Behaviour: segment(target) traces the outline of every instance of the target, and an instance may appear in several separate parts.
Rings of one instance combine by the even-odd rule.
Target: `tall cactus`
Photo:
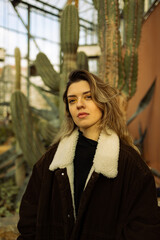
[[[20,91],[21,85],[21,57],[20,50],[19,48],[15,48],[14,55],[15,53],[15,67],[16,73],[15,78],[16,76],[15,83],[15,89],[19,89]]]
[[[128,97],[132,97],[134,94],[136,90],[137,75],[138,69],[138,46],[140,41],[141,29],[143,13],[144,5],[144,0],[125,0],[124,12],[125,30],[126,35],[125,44],[125,55],[124,60],[125,80],[125,85],[123,89],[123,91]]]
[[[119,28],[121,15],[119,9],[119,0],[104,0],[100,1],[96,0],[93,0],[94,4],[98,10],[99,28],[99,41],[103,57],[103,61],[105,58],[105,63],[101,62],[105,67],[105,71],[106,78],[103,74],[105,81],[109,82],[112,86],[117,87],[127,100],[133,96],[136,90],[137,75],[138,67],[138,55],[137,50],[139,43],[143,16],[144,0],[124,0],[124,10],[125,34],[125,40],[124,45],[125,57],[122,56],[121,50],[123,47],[121,43]],[[100,35],[103,29],[103,34],[106,39],[104,44]],[[106,56],[103,54],[105,45],[105,50]],[[104,27],[102,24],[99,23],[104,23]],[[105,22],[104,19],[104,14],[105,16]]]
[[[45,150],[43,145],[39,138],[39,137],[34,128],[33,124],[33,120],[31,115],[31,111],[26,98],[22,92],[18,90],[17,90],[12,94],[11,101],[11,112],[12,116],[13,128],[15,132],[16,137],[19,143],[21,149],[23,153],[25,159],[28,163],[31,168],[35,162],[39,159],[44,152]]]
[[[106,0],[105,3],[105,11],[106,27],[107,31],[106,36],[106,48],[107,46],[106,55],[106,72],[107,82],[118,88],[119,82],[122,82],[120,78],[119,79],[119,75],[121,76],[121,74],[119,74],[119,65],[122,62],[118,60],[121,56],[121,47],[119,43],[120,39],[119,34],[119,4],[118,0]]]
[[[83,69],[88,70],[88,57],[87,56],[84,52],[80,51],[82,52],[78,52],[77,55],[77,65],[78,69]]]
[[[99,61],[99,67],[98,65],[99,71],[99,76],[106,81],[106,30],[105,13],[105,4],[104,0],[101,1],[97,0],[93,0],[93,3],[98,12],[98,34],[99,44],[101,48],[101,53]]]
[[[78,46],[79,38],[79,22],[78,9],[73,5],[67,5],[63,11],[62,13],[61,20],[61,50],[63,54],[63,62],[61,78],[60,89],[60,122],[62,122],[64,117],[64,105],[62,99],[63,94],[66,84],[68,78],[68,74],[74,69],[77,68],[76,61],[76,55]]]
[[[67,5],[62,13],[61,20],[61,50],[63,54],[63,66],[62,71],[67,73],[71,71],[76,68],[76,55],[78,46],[79,38],[79,21],[78,12],[77,8],[73,5]]]
[[[62,13],[61,20],[61,44],[62,62],[63,60],[61,72],[60,74],[55,71],[49,60],[45,54],[41,52],[37,55],[35,62],[35,65],[38,73],[41,77],[44,83],[51,89],[54,94],[59,94],[59,110],[60,122],[62,122],[64,117],[64,104],[62,98],[63,93],[65,88],[68,77],[68,75],[73,69],[77,68],[77,61],[76,63],[77,56],[77,52],[79,37],[79,21],[78,10],[75,6],[71,4],[66,6]]]

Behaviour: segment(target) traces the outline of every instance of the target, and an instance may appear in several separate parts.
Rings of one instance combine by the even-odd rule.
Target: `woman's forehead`
[[[80,80],[80,81],[73,83],[69,86],[67,93],[67,97],[69,95],[75,95],[82,94],[82,93],[90,91],[90,87],[89,83],[85,80]]]

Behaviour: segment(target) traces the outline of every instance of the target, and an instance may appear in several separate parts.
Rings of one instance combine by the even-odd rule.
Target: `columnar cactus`
[[[28,102],[26,98],[22,92],[18,90],[17,90],[12,94],[11,101],[11,112],[12,116],[13,128],[15,132],[16,138],[18,141],[21,149],[23,153],[25,159],[28,163],[28,164],[31,168],[35,162],[39,159],[44,152],[45,150],[43,145],[39,137],[34,128],[33,124],[33,120],[31,114],[30,108],[28,104]]]
[[[119,28],[120,28],[120,23],[119,0],[104,0],[100,1],[96,0],[93,0],[94,4],[98,10],[99,28],[99,41],[102,53],[100,61],[100,65],[105,66],[105,71],[102,67],[100,70],[100,76],[102,70],[105,74],[103,76],[104,80],[108,82],[113,86],[118,88],[127,100],[132,97],[136,90],[136,86],[138,66],[138,59],[137,50],[139,43],[143,16],[144,0],[124,0],[124,10],[125,34],[125,39],[124,46],[125,56],[123,59],[121,49],[123,47],[121,43]],[[101,40],[103,39],[101,35],[102,31],[106,39],[105,43]],[[105,15],[105,21],[103,20]],[[105,59],[105,64],[103,63]]]
[[[106,30],[105,13],[105,4],[103,0],[101,1],[97,0],[93,0],[93,3],[95,7],[98,11],[98,32],[99,44],[101,48],[101,55],[99,61],[99,67],[98,65],[99,71],[99,76],[106,81]]]
[[[78,12],[77,8],[73,5],[67,5],[62,13],[61,20],[61,50],[63,54],[63,72],[69,72],[76,68],[76,55],[78,46],[79,36],[79,21]]]
[[[83,52],[78,52],[77,55],[77,65],[78,69],[83,69],[88,70],[88,59],[87,55]]]
[[[21,85],[21,57],[20,50],[19,48],[15,48],[15,53],[14,51],[15,57],[15,68],[16,72],[15,79],[16,77],[15,82],[15,89],[19,89],[20,91]]]
[[[120,47],[121,47],[119,43],[120,40],[119,35],[119,9],[118,0],[106,0],[105,3],[105,11],[106,27],[107,31],[106,36],[106,48],[107,46],[106,55],[106,78],[107,82],[108,82],[116,87],[118,87],[119,80],[119,63],[121,63],[121,61],[119,61],[119,57],[121,56],[121,52],[119,55]]]
[[[124,12],[125,30],[126,35],[125,44],[125,55],[124,60],[125,80],[125,85],[123,89],[123,91],[128,97],[132,97],[134,94],[136,90],[137,75],[138,69],[138,47],[140,39],[143,14],[144,4],[144,0],[138,0],[132,1],[134,0],[125,0]]]
[[[62,13],[61,20],[61,42],[62,62],[63,60],[61,72],[59,75],[54,69],[47,57],[44,53],[39,53],[37,56],[35,63],[36,68],[38,73],[41,77],[44,83],[51,89],[53,93],[59,93],[60,97],[59,104],[59,110],[60,122],[62,122],[64,115],[64,104],[62,98],[63,93],[65,88],[68,77],[68,75],[73,69],[77,68],[76,57],[77,59],[77,52],[79,37],[79,24],[78,9],[74,6],[76,5],[67,5],[63,11]]]
[[[73,5],[67,5],[63,11],[61,18],[61,50],[63,54],[63,62],[61,78],[60,89],[60,121],[61,123],[64,117],[64,105],[62,100],[62,96],[65,88],[68,77],[68,75],[73,69],[77,68],[76,61],[76,55],[78,46],[79,36],[79,22],[78,9]]]
[[[77,8],[73,5],[67,5],[62,13],[61,20],[61,49],[63,53],[74,54],[76,54],[78,45],[79,37],[79,21],[78,12]]]

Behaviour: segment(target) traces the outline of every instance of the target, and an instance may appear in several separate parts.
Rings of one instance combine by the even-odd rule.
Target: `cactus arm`
[[[55,71],[52,65],[47,57],[44,53],[40,52],[37,56],[35,61],[35,65],[38,73],[41,77],[46,86],[48,86],[51,90],[52,88],[53,93],[58,91],[59,89],[60,78],[59,74]]]
[[[40,87],[37,86],[31,82],[30,83],[40,94],[45,100],[51,108],[53,113],[57,116],[58,114],[58,109],[51,99],[42,91]]]

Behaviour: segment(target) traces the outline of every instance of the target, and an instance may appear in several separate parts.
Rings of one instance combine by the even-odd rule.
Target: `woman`
[[[66,89],[63,97],[66,107],[66,118],[59,134],[50,148],[44,155],[35,165],[27,188],[22,200],[20,210],[20,219],[18,225],[20,233],[18,240],[29,240],[33,239],[40,240],[44,239],[47,240],[112,240],[136,240],[140,239],[151,240],[158,240],[160,236],[160,211],[157,205],[156,193],[154,181],[153,177],[149,169],[141,158],[128,133],[120,110],[117,103],[117,91],[106,84],[96,76],[84,70],[76,70],[70,74]]]

